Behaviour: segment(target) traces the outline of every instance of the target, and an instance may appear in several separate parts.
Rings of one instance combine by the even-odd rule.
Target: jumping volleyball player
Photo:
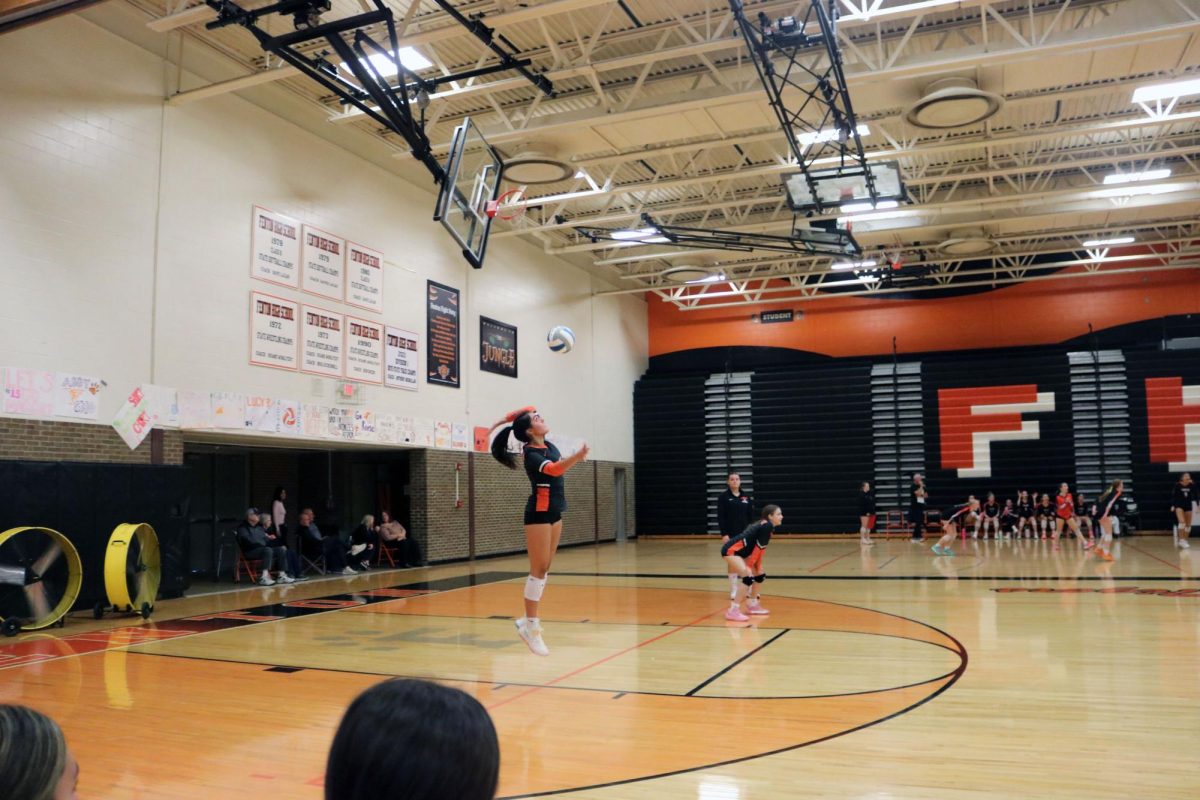
[[[735,568],[741,579],[741,584],[725,616],[726,621],[746,622],[750,619],[741,609],[741,604],[747,593],[751,594],[746,608],[750,615],[765,615],[770,612],[761,606],[760,597],[762,584],[765,580],[765,573],[762,563],[763,554],[770,540],[772,532],[784,519],[779,505],[769,504],[763,508],[761,520],[749,526],[739,535],[722,544],[721,553],[731,567]]]
[[[548,656],[549,651],[543,640],[538,608],[547,580],[547,573],[561,537],[563,512],[567,509],[563,475],[573,466],[587,456],[589,449],[585,443],[578,452],[563,460],[555,444],[544,439],[550,429],[534,407],[526,407],[508,414],[504,419],[492,426],[492,430],[507,424],[491,441],[491,452],[495,459],[511,469],[517,469],[517,459],[507,448],[510,432],[522,443],[524,468],[531,482],[531,494],[526,504],[524,515],[524,526],[530,569],[524,591],[525,616],[515,621],[518,633],[535,655]]]

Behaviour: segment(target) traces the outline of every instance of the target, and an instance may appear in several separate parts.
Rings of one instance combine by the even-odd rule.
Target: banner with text
[[[386,385],[416,392],[418,386],[417,372],[418,368],[419,337],[417,333],[389,326],[386,329]]]
[[[344,291],[343,285],[345,268],[345,257],[346,247],[345,240],[313,226],[305,224],[303,230],[302,262],[303,268],[301,288],[307,292],[341,302]]]
[[[346,316],[346,378],[376,384],[384,383],[383,368],[384,336],[382,325],[353,317]]]
[[[427,300],[427,382],[456,388],[460,385],[459,370],[459,290],[432,281],[428,281]]]
[[[331,377],[342,377],[344,370],[343,332],[344,324],[344,316],[317,307],[304,305],[302,319],[302,354],[301,371]]]
[[[480,370],[514,378],[518,378],[517,347],[517,327],[480,315]]]
[[[297,220],[255,205],[253,213],[252,254],[251,274],[254,278],[295,288],[299,285],[300,227]]]
[[[349,304],[378,313],[383,313],[383,253],[348,241],[347,246],[347,272],[345,301]]]
[[[251,364],[290,370],[297,370],[297,338],[299,323],[299,306],[296,302],[259,292],[252,291],[250,296]]]

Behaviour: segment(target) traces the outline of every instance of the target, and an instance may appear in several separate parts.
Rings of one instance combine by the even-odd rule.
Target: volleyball
[[[572,330],[568,327],[559,325],[554,327],[548,332],[547,339],[547,343],[550,350],[557,353],[564,353],[568,352],[573,348],[575,341],[575,336]]]

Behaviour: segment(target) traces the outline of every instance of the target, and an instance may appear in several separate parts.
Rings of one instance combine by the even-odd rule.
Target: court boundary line
[[[1041,582],[1064,581],[1180,581],[1192,580],[1200,582],[1200,576],[1084,576],[1062,577],[979,576],[903,575],[872,576],[800,575],[779,574],[774,572],[769,575],[772,580],[812,580],[887,581],[910,580],[1007,581],[1030,581]],[[695,579],[715,580],[719,577],[716,572],[700,574],[648,573],[570,572],[564,571],[553,573],[560,577],[607,577],[630,578]]]
[[[785,628],[765,642],[732,662],[683,695],[687,697],[692,697],[699,691],[764,649],[769,645],[773,643],[789,632],[790,628]]]

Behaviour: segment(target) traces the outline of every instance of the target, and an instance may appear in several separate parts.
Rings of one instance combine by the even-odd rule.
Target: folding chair
[[[244,570],[249,577],[251,583],[257,582],[258,578],[255,572],[256,569],[261,571],[262,567],[262,559],[248,559],[239,547],[235,564],[234,583],[241,583],[241,572]]]
[[[400,548],[393,545],[380,539],[378,543],[376,565],[380,565],[385,557],[391,568],[395,568],[396,564],[392,553],[400,554]]]

